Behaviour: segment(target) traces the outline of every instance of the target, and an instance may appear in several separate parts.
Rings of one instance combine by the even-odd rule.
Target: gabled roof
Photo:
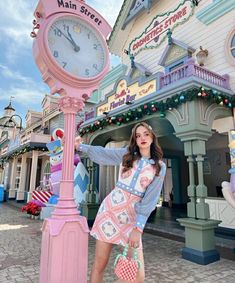
[[[170,38],[172,39],[168,41],[168,44],[163,53],[158,63],[159,65],[164,66],[165,66],[165,62],[168,56],[171,51],[171,50],[174,46],[175,45],[179,46],[180,48],[185,50],[186,51],[190,54],[191,52],[191,54],[195,52],[195,49],[192,47],[180,41],[173,38]]]
[[[131,13],[133,9],[136,6],[137,0],[123,0],[123,3],[111,33],[108,40],[108,45],[111,53],[120,56],[123,51],[122,49],[128,37],[135,20],[138,16],[138,15],[144,11],[148,12],[153,2],[158,0],[143,0],[144,4],[141,3],[141,6],[138,11],[138,6],[136,11],[135,16],[131,17]],[[144,6],[144,8],[141,7]]]
[[[134,61],[134,58],[132,58],[131,61],[131,67],[128,73],[128,77],[132,77],[133,73],[137,70],[139,71],[140,75],[149,76],[153,74],[146,68],[146,67],[141,64]]]
[[[148,12],[149,11],[153,1],[151,0],[136,0],[131,2],[133,2],[133,3],[130,10],[129,9],[128,16],[126,18],[122,27],[123,30],[127,24],[133,19],[137,16],[143,11],[144,11],[146,8]]]
[[[11,102],[10,102],[8,106],[3,109],[6,110],[10,110],[14,111],[16,110],[12,107]]]
[[[121,40],[124,41],[127,36],[128,38],[128,30],[126,26],[125,29],[122,29],[123,26],[126,19],[133,4],[134,0],[124,0],[121,8],[115,23],[112,31],[109,37],[108,41],[109,49],[110,47],[110,52],[116,55],[120,56],[120,47],[122,46],[117,46],[117,42],[115,40],[117,36],[117,33],[119,33],[118,37],[119,39],[118,44]],[[114,47],[114,40],[116,45]],[[130,23],[129,22],[128,27],[130,26]]]

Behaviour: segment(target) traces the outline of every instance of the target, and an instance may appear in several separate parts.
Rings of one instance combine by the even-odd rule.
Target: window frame
[[[235,28],[233,28],[229,33],[226,39],[225,50],[225,52],[226,58],[229,63],[230,64],[234,66],[235,66],[235,56],[234,58],[231,52],[231,43],[234,36],[235,38]],[[235,50],[235,46],[234,44],[234,48]]]

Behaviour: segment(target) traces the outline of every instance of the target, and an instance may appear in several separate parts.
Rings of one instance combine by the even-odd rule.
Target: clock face
[[[49,28],[48,33],[48,45],[52,56],[59,66],[72,75],[83,79],[95,77],[101,73],[105,66],[106,62],[106,52],[105,43],[101,36],[96,31],[94,28],[79,18],[74,16],[63,16],[54,21]]]

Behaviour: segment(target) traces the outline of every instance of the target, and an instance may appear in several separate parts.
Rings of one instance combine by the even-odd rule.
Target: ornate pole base
[[[180,225],[185,227],[185,246],[182,250],[182,258],[202,265],[206,265],[219,260],[220,256],[218,252],[215,248],[214,230],[218,225],[222,221],[212,220],[199,220],[191,218],[183,218],[179,219],[175,219],[180,223]]]
[[[43,244],[41,254],[40,279],[40,283],[87,283],[87,269],[88,247],[88,228],[86,218],[81,216],[77,216],[77,219],[71,219],[67,220],[63,219],[57,219],[49,218],[44,221],[42,231],[43,231],[42,240]]]

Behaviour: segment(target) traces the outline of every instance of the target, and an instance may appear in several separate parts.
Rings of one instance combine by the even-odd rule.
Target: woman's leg
[[[143,283],[145,279],[145,270],[144,261],[143,252],[143,248],[141,248],[137,250],[138,252],[138,259],[139,259],[141,263],[141,267],[138,272],[137,275],[137,277],[135,281],[133,282],[136,283]],[[116,281],[116,283],[126,283],[130,281],[127,281],[119,279],[119,280]]]
[[[105,268],[109,260],[110,255],[112,248],[112,244],[100,241],[101,240],[96,240],[96,246],[95,257],[95,261],[94,261],[91,273],[90,283],[102,283],[103,281],[103,277]]]

